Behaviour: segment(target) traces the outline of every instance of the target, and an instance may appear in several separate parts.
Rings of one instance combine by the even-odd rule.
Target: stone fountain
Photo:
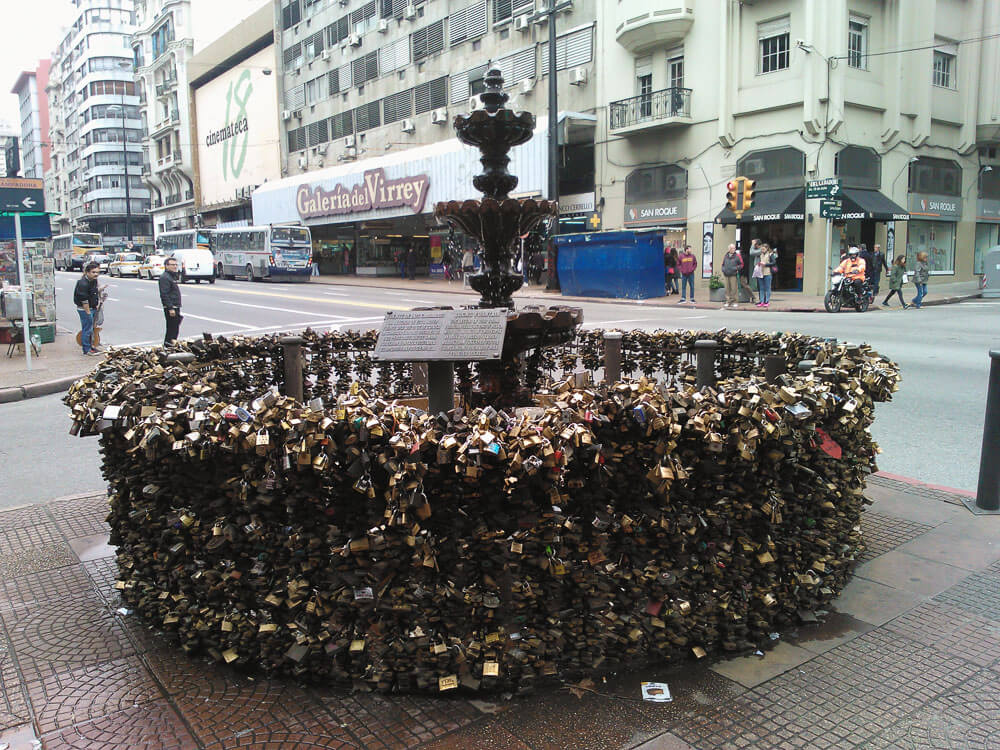
[[[580,308],[531,306],[515,312],[512,296],[523,284],[522,276],[511,271],[517,240],[544,220],[558,215],[558,205],[555,201],[511,198],[509,194],[518,185],[518,178],[508,171],[510,149],[532,139],[536,118],[529,112],[516,112],[505,107],[509,97],[503,89],[503,79],[499,69],[493,67],[485,76],[485,91],[480,95],[485,107],[468,114],[456,115],[453,125],[460,141],[479,149],[484,172],[473,177],[473,185],[485,196],[480,200],[439,202],[435,207],[435,216],[478,240],[483,270],[471,278],[470,285],[481,294],[478,308],[504,308],[509,310],[502,358],[498,361],[477,363],[478,385],[475,392],[467,394],[473,405],[488,404],[504,407],[531,403],[519,375],[522,368],[521,356],[526,351],[569,341],[584,319]]]

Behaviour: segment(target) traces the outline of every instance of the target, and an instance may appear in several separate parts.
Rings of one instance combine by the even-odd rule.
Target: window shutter
[[[362,105],[355,109],[355,114],[356,132],[360,132],[377,127],[381,126],[380,115],[380,110],[379,106],[380,102],[376,100],[367,104]]]
[[[326,118],[312,123],[307,126],[308,146],[314,146],[329,141],[328,130],[328,120]]]
[[[477,38],[485,34],[486,30],[486,4],[485,0],[456,11],[449,16],[449,44],[453,47],[467,40]]]
[[[339,81],[339,69],[333,69],[327,73],[328,91],[328,95],[331,96],[340,92]]]
[[[379,71],[384,75],[388,73],[402,68],[409,64],[409,37],[404,37],[383,47],[378,51],[379,61]]]
[[[341,91],[345,91],[352,86],[351,63],[345,63],[338,68],[339,84]]]
[[[758,35],[759,39],[768,38],[790,32],[790,16],[785,16],[780,18],[758,24]]]
[[[593,24],[569,32],[559,37],[556,42],[556,61],[557,71],[586,64],[591,62],[593,58]],[[548,43],[543,43],[541,53],[541,70],[543,75],[548,73]]]
[[[383,122],[386,124],[397,121],[412,115],[412,90],[409,89],[387,97],[383,101]]]
[[[495,0],[494,5],[494,24],[510,19],[512,16],[513,9],[512,0]]]
[[[285,108],[291,110],[298,109],[304,106],[304,87],[300,85],[285,91]]]

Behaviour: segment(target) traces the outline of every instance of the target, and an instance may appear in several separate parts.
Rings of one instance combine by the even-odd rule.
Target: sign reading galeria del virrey
[[[308,184],[301,185],[296,192],[296,206],[299,217],[305,219],[365,212],[373,210],[406,206],[415,214],[422,213],[430,184],[427,174],[391,179],[386,178],[384,168],[365,171],[362,182],[350,187],[338,182],[331,190]]]

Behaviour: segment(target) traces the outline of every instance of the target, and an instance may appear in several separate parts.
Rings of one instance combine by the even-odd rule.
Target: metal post
[[[285,384],[284,392],[286,396],[293,398],[301,402],[303,398],[303,364],[301,350],[301,346],[304,342],[304,338],[297,336],[285,336],[278,341],[283,346],[284,360]]]
[[[428,363],[427,371],[428,385],[428,411],[432,414],[451,411],[454,407],[454,363],[450,361],[433,361]]]
[[[985,418],[976,501],[976,507],[985,511],[1000,511],[1000,350],[991,350],[990,355],[991,361]]]
[[[709,386],[715,386],[715,354],[719,344],[714,340],[697,340],[694,344],[696,355],[696,385],[699,389]]]
[[[31,350],[31,334],[26,292],[27,280],[24,262],[24,251],[22,235],[21,218],[20,213],[14,213],[16,248],[21,297],[21,307],[23,330],[23,338],[27,371],[32,371]]]
[[[765,380],[769,383],[775,383],[780,375],[784,374],[787,370],[787,363],[784,357],[777,355],[766,355],[764,359],[764,366]]]
[[[123,162],[126,204],[126,227],[127,239],[130,243],[133,238],[132,230],[131,213],[129,178],[127,153],[126,119],[125,97],[123,90],[121,107],[122,111],[122,128],[123,150]]]
[[[613,384],[621,379],[621,361],[622,341],[623,333],[615,331],[604,332],[604,379],[606,383]]]
[[[825,276],[825,292],[830,290],[831,281],[830,276],[830,269],[832,262],[831,258],[832,240],[832,235],[833,219],[827,219],[826,242],[826,264],[827,270],[824,272]]]
[[[546,13],[548,22],[548,140],[548,196],[551,201],[559,201],[559,181],[558,177],[559,159],[558,99],[557,80],[557,32],[556,28],[557,10],[556,0],[549,0],[549,7]],[[557,292],[560,288],[557,278],[557,258],[558,250],[554,239],[559,231],[559,217],[557,212],[551,219],[550,241],[553,249],[548,258],[550,266],[545,289]]]

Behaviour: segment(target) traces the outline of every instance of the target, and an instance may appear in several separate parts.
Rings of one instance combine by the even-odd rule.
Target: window
[[[353,116],[353,110],[348,110],[330,118],[330,136],[332,140],[354,133]]]
[[[493,66],[499,68],[504,79],[506,85],[514,85],[523,80],[536,77],[536,61],[535,46],[531,46],[497,59],[493,62]]]
[[[286,71],[301,67],[303,63],[303,57],[301,45],[297,43],[283,50],[283,63]]]
[[[304,86],[300,85],[285,91],[285,108],[291,110],[299,109],[305,104],[304,90]]]
[[[927,253],[930,273],[934,275],[954,275],[955,248],[956,244],[956,224],[951,222],[912,220],[907,223],[907,246],[906,253],[907,259],[906,268],[912,273],[915,269],[917,252]]]
[[[909,192],[936,195],[961,197],[961,167],[955,162],[947,160],[929,157],[919,157],[918,161],[909,165]]]
[[[758,25],[759,63],[759,73],[764,74],[789,68],[790,56],[790,18],[786,16],[781,18],[766,22]]]
[[[670,88],[684,88],[684,63],[683,50],[668,53],[667,58],[667,69],[669,84]]]
[[[352,33],[360,35],[364,34],[375,26],[377,20],[376,15],[376,2],[373,0],[350,14],[350,24]]]
[[[339,81],[339,69],[334,69],[328,72],[327,76],[328,96],[332,96],[340,92]]]
[[[664,200],[675,200],[687,198],[687,172],[682,168],[675,165],[662,165],[657,167],[643,168],[634,170],[626,177],[625,188],[625,203],[640,203]]]
[[[757,191],[772,189],[802,187],[805,173],[805,154],[797,149],[789,147],[750,152],[737,161],[737,174],[753,178],[756,182]]]
[[[348,38],[350,32],[350,15],[346,15],[326,27],[327,41],[327,46],[331,48]]]
[[[411,43],[413,62],[418,61],[425,57],[442,51],[444,47],[444,20],[442,19],[414,32],[411,36]]]
[[[415,114],[421,114],[447,105],[447,77],[445,76],[419,85],[414,88]]]
[[[136,69],[145,65],[144,56],[144,49],[142,43],[134,45],[133,50],[133,64]]]
[[[306,128],[303,127],[288,131],[288,149],[289,153],[301,150],[306,148]]]
[[[449,16],[449,43],[452,48],[467,40],[483,36],[486,32],[487,20],[485,0],[456,11]]]
[[[154,31],[151,36],[152,46],[152,59],[154,61],[166,52],[168,44],[174,39],[172,19],[168,19],[168,21]]]
[[[558,36],[556,44],[556,58],[557,70],[563,70],[591,63],[593,56],[593,24],[592,24]],[[541,70],[543,76],[548,74],[548,43],[541,44]]]
[[[867,70],[868,64],[868,39],[869,19],[865,17],[851,14],[849,19],[848,42],[848,65],[853,68]]]
[[[379,61],[379,69],[383,75],[403,68],[409,64],[409,38],[405,36],[383,47],[378,51]]]
[[[368,81],[377,78],[379,73],[378,68],[378,51],[363,56],[352,61],[352,82],[354,86],[361,86]]]
[[[301,13],[300,0],[291,0],[283,5],[282,10],[282,29],[286,30],[290,28],[301,20]]]
[[[835,155],[835,175],[840,178],[843,186],[867,189],[876,189],[880,188],[881,168],[881,157],[874,149],[857,146],[846,146]]]
[[[495,0],[494,7],[494,24],[500,23],[511,19],[515,16],[524,13],[533,11],[534,7],[534,0]]]
[[[303,44],[304,57],[307,62],[311,61],[320,56],[324,49],[323,32],[320,31],[307,38]]]
[[[321,76],[308,81],[305,85],[304,94],[305,104],[309,105],[313,105],[327,97],[327,76]]]
[[[355,108],[355,118],[356,132],[360,132],[381,126],[380,111],[380,101],[373,101]]]
[[[324,119],[314,122],[307,126],[308,146],[314,146],[329,141],[328,126],[328,119]]]
[[[652,109],[652,103],[651,96],[653,87],[652,84],[652,56],[644,56],[635,59],[635,95],[640,96],[638,116],[643,117],[650,117]]]
[[[412,116],[412,90],[407,90],[391,95],[383,99],[383,121],[385,125]]]
[[[935,86],[952,89],[956,88],[956,55],[957,47],[954,45],[946,45],[945,49],[935,49],[933,55],[933,83]]]

